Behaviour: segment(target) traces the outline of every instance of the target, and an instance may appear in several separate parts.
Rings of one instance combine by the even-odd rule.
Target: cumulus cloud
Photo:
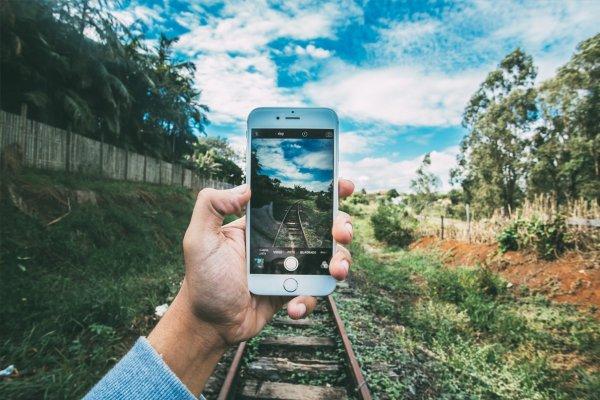
[[[342,155],[346,154],[359,154],[364,152],[369,149],[369,144],[373,144],[375,142],[372,140],[370,141],[364,133],[356,132],[352,131],[350,132],[344,132],[340,134],[339,143],[339,151]]]
[[[225,53],[215,53],[208,56],[200,56],[195,61],[196,67],[195,80],[202,91],[202,101],[210,105],[211,110],[209,117],[211,121],[222,124],[227,123],[234,124],[245,120],[252,109],[258,106],[274,106],[284,104],[292,106],[302,105],[302,99],[292,90],[277,87],[277,74],[275,62],[266,54],[258,54],[242,56],[238,56]]]
[[[176,49],[192,57],[197,67],[196,80],[202,91],[202,99],[211,106],[210,119],[219,123],[234,123],[244,120],[253,107],[285,104],[295,106],[303,104],[303,99],[295,91],[279,87],[277,83],[277,66],[271,57],[268,44],[276,39],[307,40],[319,38],[334,38],[336,28],[348,21],[351,16],[360,14],[360,10],[350,4],[340,7],[340,2],[320,3],[306,3],[290,2],[281,7],[273,7],[265,1],[254,2],[233,1],[224,3],[218,15],[205,12],[201,5],[194,5],[195,13],[182,13],[176,21],[187,30],[176,45]],[[302,55],[320,59],[331,56],[327,50],[309,44],[305,47],[297,46],[291,50]]]
[[[305,86],[305,92],[310,100],[318,104],[323,98],[323,93],[327,93],[327,104],[345,116],[360,121],[384,122],[399,125],[431,126],[436,125],[446,126],[459,124],[461,114],[469,98],[485,75],[483,70],[461,72],[456,74],[430,73],[409,67],[356,68],[348,66],[344,68],[338,68],[336,73],[320,81],[310,83]]]
[[[156,22],[164,22],[165,18],[161,15],[164,9],[157,5],[151,7],[134,3],[133,2],[130,6],[124,9],[117,9],[112,11],[112,15],[123,24],[127,26],[132,26],[138,21],[147,26],[151,26]]]
[[[289,55],[306,56],[311,57],[317,59],[322,59],[330,57],[333,53],[329,50],[318,47],[312,44],[310,44],[305,47],[298,45],[290,45],[286,46],[284,50],[285,54]]]
[[[401,192],[410,192],[410,181],[416,176],[415,171],[421,163],[424,155],[421,155],[412,159],[400,161],[394,161],[386,157],[366,157],[356,161],[342,161],[340,164],[340,176],[353,180],[355,184],[358,188],[364,188],[371,191],[395,188]],[[443,150],[431,152],[431,165],[429,170],[435,174],[440,178],[442,185],[442,190],[446,191],[451,188],[448,182],[450,169],[456,164],[456,156],[459,150],[457,146],[453,146]]]

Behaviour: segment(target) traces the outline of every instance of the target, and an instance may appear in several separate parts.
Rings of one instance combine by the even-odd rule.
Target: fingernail
[[[248,185],[246,184],[242,184],[240,185],[235,187],[231,189],[233,191],[239,194],[242,194],[246,192],[248,188]]]
[[[298,314],[298,318],[301,318],[305,316],[307,309],[305,304],[304,303],[300,303],[298,306],[299,313]]]
[[[353,227],[351,223],[347,222],[345,225],[345,226],[347,230],[352,237],[353,234]]]
[[[348,273],[349,269],[349,262],[346,260],[344,259],[340,261],[340,266],[346,275]]]

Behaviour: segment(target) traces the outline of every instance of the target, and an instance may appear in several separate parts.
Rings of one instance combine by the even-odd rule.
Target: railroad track
[[[371,396],[341,319],[335,301],[332,296],[320,299],[314,314],[305,319],[293,320],[281,313],[277,315],[260,336],[248,343],[242,342],[220,367],[220,378],[214,375],[209,381],[205,393],[208,399],[227,400],[232,399],[294,400],[355,399],[370,400]],[[341,283],[338,290],[343,293],[350,291],[346,283]]]
[[[287,208],[281,223],[277,231],[273,244],[274,247],[297,248],[306,248],[308,245],[300,214],[301,210],[301,203],[298,201]]]

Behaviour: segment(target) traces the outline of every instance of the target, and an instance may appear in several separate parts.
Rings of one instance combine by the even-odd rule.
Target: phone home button
[[[295,271],[298,267],[299,263],[297,258],[292,256],[290,256],[286,258],[285,257],[284,264],[285,269],[291,272],[291,271]]]
[[[283,288],[288,292],[292,292],[296,291],[297,287],[298,287],[298,283],[295,279],[291,278],[287,278],[283,283]]]

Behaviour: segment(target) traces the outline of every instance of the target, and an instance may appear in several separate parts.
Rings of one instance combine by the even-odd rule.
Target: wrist
[[[226,349],[227,345],[215,327],[211,324],[201,320],[196,317],[186,294],[185,284],[181,289],[165,314],[153,330],[148,336],[148,340],[170,368],[195,396],[199,395],[210,375]]]

